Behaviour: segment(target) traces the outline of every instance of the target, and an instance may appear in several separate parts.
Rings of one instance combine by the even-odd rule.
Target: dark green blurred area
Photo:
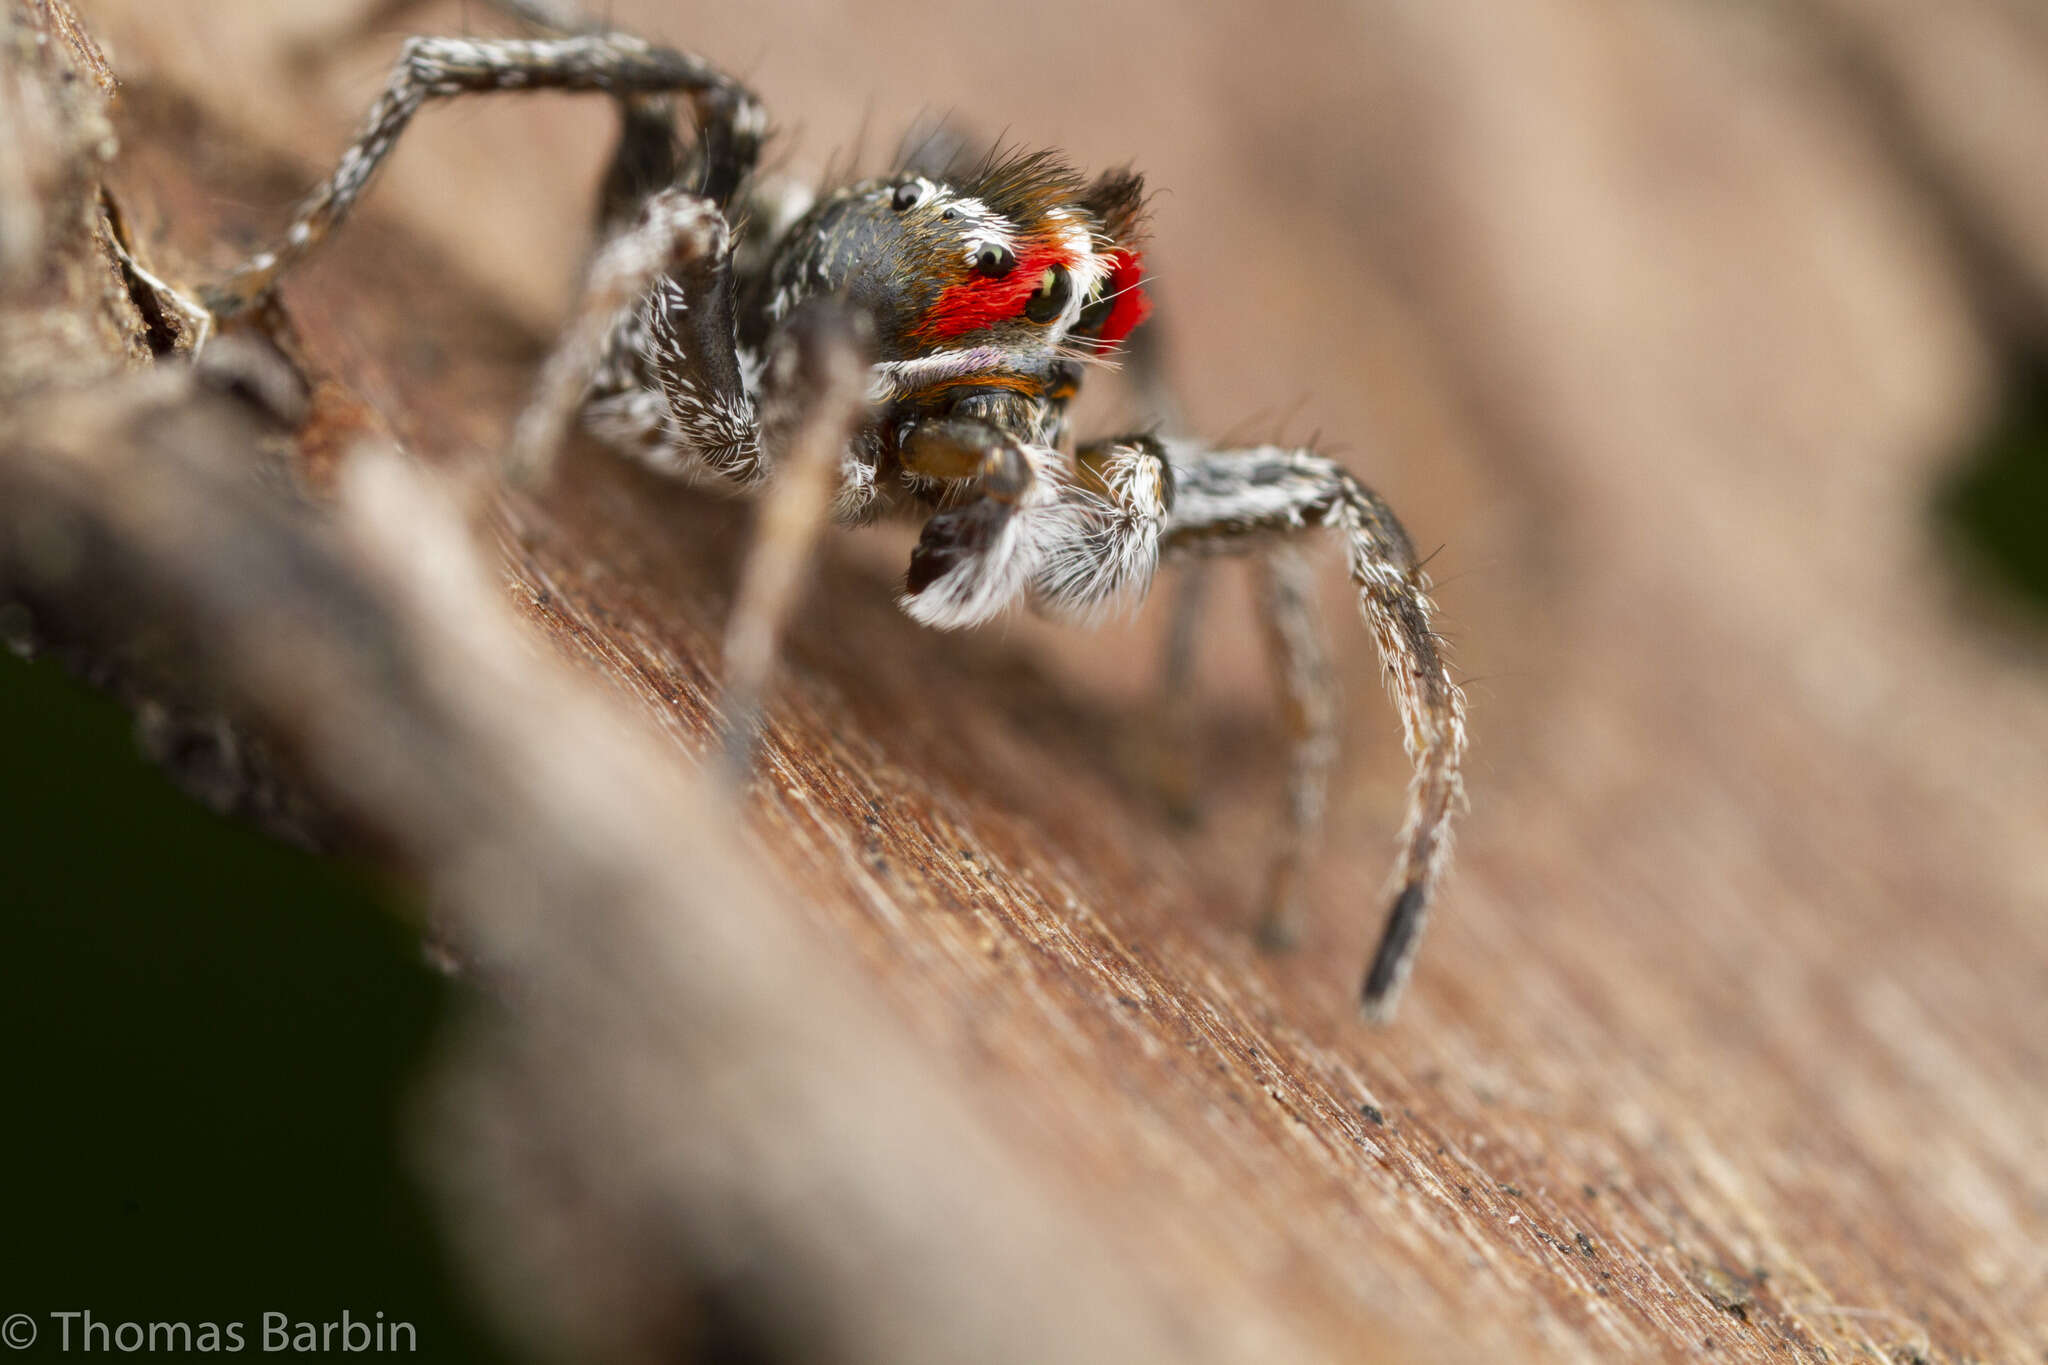
[[[2000,420],[1964,462],[1939,496],[1939,509],[1975,574],[2001,595],[2018,601],[2040,621],[2048,622],[2048,363],[2035,363],[2012,384]]]
[[[210,814],[141,758],[125,711],[45,663],[0,654],[0,1085],[7,1101],[0,1155],[0,1314],[30,1313],[43,1334],[33,1358],[56,1354],[52,1312],[88,1309],[96,1320],[241,1321],[253,1355],[265,1311],[321,1322],[350,1316],[413,1322],[425,1359],[500,1359],[451,1283],[426,1204],[403,1168],[403,1114],[449,990],[422,962],[417,939],[368,879]]]

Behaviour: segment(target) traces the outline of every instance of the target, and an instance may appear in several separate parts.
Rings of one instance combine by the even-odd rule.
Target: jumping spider
[[[578,419],[605,442],[663,471],[765,493],[766,503],[727,639],[729,710],[748,725],[803,563],[824,514],[851,525],[904,514],[924,521],[900,603],[915,620],[944,630],[984,623],[1018,601],[1056,614],[1085,616],[1147,592],[1161,554],[1257,553],[1292,747],[1284,835],[1272,869],[1266,927],[1284,930],[1321,831],[1335,719],[1309,583],[1292,546],[1305,531],[1331,530],[1341,539],[1415,768],[1386,926],[1360,990],[1367,1016],[1388,1017],[1410,968],[1429,899],[1448,858],[1450,816],[1460,801],[1465,706],[1431,626],[1432,602],[1408,536],[1385,503],[1338,464],[1309,450],[1272,445],[1226,450],[1144,432],[1070,444],[1066,412],[1088,366],[1114,355],[1149,311],[1140,252],[1146,208],[1140,176],[1121,170],[1086,181],[1053,152],[992,154],[971,167],[913,158],[893,174],[794,199],[756,170],[768,120],[753,94],[699,58],[585,21],[553,0],[491,0],[540,36],[527,39],[412,38],[338,169],[306,199],[283,236],[208,295],[218,317],[248,306],[341,222],[423,103],[473,93],[537,90],[597,91],[617,99],[624,129],[599,198],[601,237],[585,292],[513,435],[511,466],[531,477]],[[688,104],[696,136],[678,138],[675,102]]]

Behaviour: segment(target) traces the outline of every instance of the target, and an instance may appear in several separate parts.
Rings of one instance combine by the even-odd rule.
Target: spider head
[[[1050,374],[1059,362],[1111,352],[1148,313],[1138,246],[1143,222],[1143,181],[1128,171],[1110,172],[1089,183],[1051,152],[991,156],[953,181],[906,173],[857,183],[823,200],[785,236],[770,271],[768,311],[775,320],[810,294],[836,292],[874,317],[881,361],[911,361],[955,352],[991,374],[1022,380]],[[973,374],[963,372],[948,382],[971,382]]]

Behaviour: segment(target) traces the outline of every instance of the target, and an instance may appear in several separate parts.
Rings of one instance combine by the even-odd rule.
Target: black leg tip
[[[1418,881],[1405,884],[1389,912],[1385,930],[1361,987],[1360,1012],[1370,1022],[1383,1024],[1391,1020],[1398,1002],[1399,994],[1410,969],[1426,911],[1427,893],[1424,884]]]

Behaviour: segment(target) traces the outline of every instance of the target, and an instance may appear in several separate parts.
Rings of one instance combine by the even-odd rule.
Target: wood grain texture
[[[1261,958],[1248,932],[1281,772],[1248,622],[1219,621],[1204,659],[1217,688],[1192,751],[1213,790],[1199,829],[1176,828],[1146,780],[1155,613],[1077,641],[1027,626],[957,638],[922,633],[889,605],[902,540],[834,545],[797,625],[748,807],[751,842],[797,896],[803,930],[857,969],[941,1080],[1220,1357],[2039,1361],[2048,1346],[2048,684],[2040,642],[1986,627],[1943,559],[1925,508],[1931,483],[1987,413],[2002,344],[1952,215],[2041,250],[2024,193],[1936,201],[1883,131],[1918,118],[1932,152],[2041,137],[2025,119],[1959,130],[1932,94],[1879,116],[1838,64],[1842,33],[1910,65],[1898,15],[1877,7],[1353,6],[1341,19],[1302,5],[1184,24],[1159,7],[1052,6],[987,61],[993,10],[865,7],[859,21],[763,6],[696,11],[620,0],[619,19],[736,65],[804,137],[802,164],[929,105],[1154,174],[1165,319],[1195,423],[1219,431],[1301,400],[1289,428],[1327,431],[1431,545],[1460,661],[1475,679],[1473,806],[1459,861],[1399,1021],[1377,1032],[1351,1018],[1349,990],[1397,816],[1403,767],[1365,645],[1331,590],[1351,733],[1306,944],[1291,958]],[[284,295],[340,421],[389,432],[431,464],[475,464],[501,441],[573,268],[608,115],[557,100],[426,120],[363,219]],[[293,76],[278,53],[318,16],[238,2],[183,16],[107,0],[93,14],[127,79],[115,184],[160,270],[204,279],[329,164],[389,54],[376,42]],[[714,727],[713,663],[746,515],[579,447],[549,494],[496,507],[509,601],[591,683],[625,700],[678,768],[702,759]],[[2048,88],[2040,27],[1985,0],[1961,29],[2007,60],[1974,67],[2018,108]],[[1958,183],[2007,185],[1985,151]]]

